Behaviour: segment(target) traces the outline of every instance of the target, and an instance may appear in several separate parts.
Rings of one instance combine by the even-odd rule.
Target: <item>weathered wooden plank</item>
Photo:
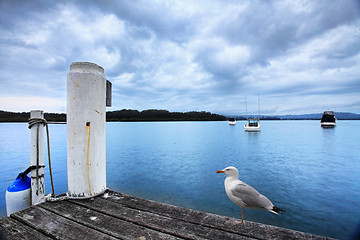
[[[117,239],[105,234],[83,226],[75,222],[69,220],[56,214],[44,209],[37,206],[32,207],[15,213],[10,216],[17,220],[26,224],[31,227],[36,229],[41,232],[53,238],[62,239],[71,239],[75,240],[84,239]]]
[[[0,239],[11,240],[47,240],[51,239],[51,238],[27,226],[16,220],[9,217],[5,217],[5,218],[0,219]]]
[[[163,216],[146,211],[129,208],[115,202],[111,201],[111,198],[98,197],[91,200],[70,200],[72,202],[103,213],[112,216],[149,228],[166,233],[182,238],[189,239],[250,239],[249,237],[245,237],[240,235],[209,227],[191,223],[179,219],[175,219],[170,216]]]
[[[157,231],[140,226],[133,223],[122,220],[121,219],[104,214],[68,201],[62,201],[60,202],[46,202],[40,205],[40,207],[65,217],[71,220],[114,237],[125,239],[164,239],[168,240],[173,239],[181,239],[171,235],[162,233]]]
[[[87,239],[329,239],[324,237],[247,221],[243,224],[237,224],[238,219],[231,218],[156,202],[110,191],[102,196],[84,200],[65,200],[57,202],[48,202],[20,211],[0,220],[0,240],[3,236],[13,239]]]
[[[207,226],[238,234],[252,238],[263,239],[287,239],[291,238],[302,239],[331,239],[322,236],[296,231],[249,221],[244,221],[244,224],[238,224],[239,220],[237,219],[194,210],[157,202],[136,197],[116,192],[110,191],[102,197],[111,199],[111,201],[139,210],[146,211],[173,218],[178,219],[205,226]]]

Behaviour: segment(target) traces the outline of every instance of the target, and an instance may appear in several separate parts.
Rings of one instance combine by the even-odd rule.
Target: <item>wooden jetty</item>
[[[88,199],[71,199],[42,203],[12,214],[8,217],[0,219],[0,239],[73,239],[77,240],[86,239],[137,239],[141,240],[150,239],[329,239],[324,237],[278,227],[247,221],[242,224],[237,223],[238,219],[227,217],[147,200],[112,191],[108,191],[100,196]]]

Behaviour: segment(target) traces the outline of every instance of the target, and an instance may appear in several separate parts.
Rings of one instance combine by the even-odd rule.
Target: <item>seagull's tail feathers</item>
[[[273,206],[274,207],[270,210],[269,211],[276,214],[282,214],[283,212],[287,212],[286,211],[277,207]]]

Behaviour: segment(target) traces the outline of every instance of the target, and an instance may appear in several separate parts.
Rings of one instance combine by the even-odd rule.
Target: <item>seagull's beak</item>
[[[219,170],[215,173],[224,173],[224,171],[223,170]]]

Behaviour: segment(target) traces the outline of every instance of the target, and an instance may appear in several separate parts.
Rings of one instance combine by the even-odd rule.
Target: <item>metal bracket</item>
[[[108,80],[106,80],[106,107],[111,107],[112,105],[112,83]]]

